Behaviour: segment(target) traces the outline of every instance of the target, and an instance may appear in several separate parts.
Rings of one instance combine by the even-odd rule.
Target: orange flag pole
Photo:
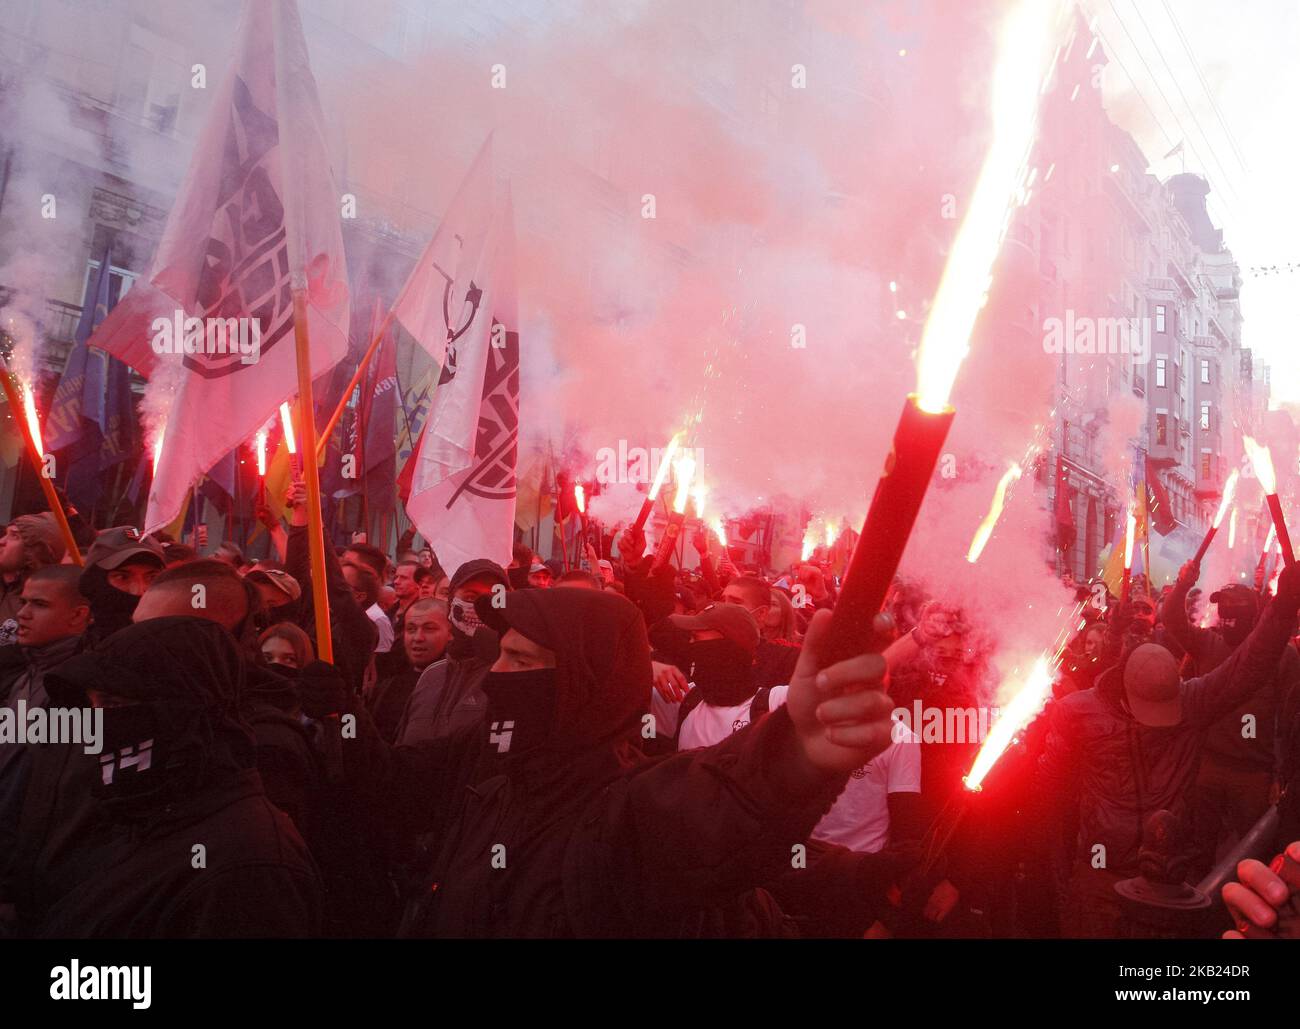
[[[43,457],[27,418],[24,406],[14,387],[7,362],[0,355],[0,383],[9,404],[11,415],[19,426],[30,461],[40,483],[48,505],[58,525],[64,540],[66,550],[71,560],[78,566],[83,566],[83,561],[65,512],[51,481],[46,474]]]
[[[316,648],[319,659],[328,663],[333,663],[333,653],[329,606],[325,572],[325,557],[318,460],[307,460],[302,463],[307,495],[308,536],[316,635]],[[310,358],[306,293],[301,287],[292,290],[299,394],[298,398],[300,446],[302,454],[315,454],[317,450]]]
[[[321,433],[317,447],[317,463],[323,458],[329,439],[345,409],[353,391],[366,372],[369,363],[389,328],[393,318],[393,310],[390,309],[374,333],[373,338],[355,372],[344,390],[334,411]]]

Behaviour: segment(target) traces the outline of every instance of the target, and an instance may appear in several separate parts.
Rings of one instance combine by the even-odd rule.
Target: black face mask
[[[103,709],[102,749],[98,757],[100,774],[94,790],[103,801],[137,803],[159,795],[168,783],[165,773],[166,751],[159,729],[158,711],[147,703]]]
[[[110,584],[103,569],[96,567],[83,574],[81,587],[90,604],[94,625],[98,636],[106,636],[130,625],[140,597],[116,588]]]
[[[705,702],[715,706],[734,706],[742,703],[754,695],[752,655],[730,639],[692,641],[686,649],[688,677],[701,691]]]
[[[556,704],[556,671],[553,667],[515,672],[489,672],[482,687],[488,699],[488,742],[499,755],[527,753],[540,748],[552,738]]]
[[[1237,647],[1247,638],[1254,626],[1256,619],[1256,612],[1244,607],[1225,607],[1221,605],[1218,612],[1219,622],[1219,630],[1225,642],[1232,647]]]

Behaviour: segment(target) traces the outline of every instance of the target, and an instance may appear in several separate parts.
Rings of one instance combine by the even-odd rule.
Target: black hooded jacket
[[[35,791],[24,808],[20,847],[25,884],[16,897],[23,932],[44,937],[273,937],[312,935],[319,929],[319,887],[314,865],[290,819],[267,800],[255,764],[254,740],[238,714],[246,666],[231,636],[215,622],[194,618],[162,618],[137,624],[108,637],[97,651],[72,658],[46,679],[52,703],[79,706],[92,688],[129,701],[128,706],[105,709],[105,751],[96,757],[76,748],[63,759],[100,770],[111,766],[113,786],[95,794],[91,812],[57,850],[57,862],[43,860],[60,827],[60,798]],[[110,719],[133,710],[148,710],[154,719],[148,736],[114,753]],[[122,755],[141,752],[152,747],[154,784],[149,790],[117,792],[129,778]],[[77,774],[62,781],[84,788],[87,777]]]
[[[1292,694],[1300,689],[1300,656],[1292,646],[1283,651],[1275,673],[1261,689],[1216,723],[1206,737],[1205,750],[1207,755],[1238,769],[1277,774],[1281,763],[1278,719]],[[1237,648],[1226,640],[1220,630],[1191,625],[1186,614],[1185,599],[1190,587],[1186,583],[1172,590],[1162,609],[1166,631],[1192,659],[1191,676],[1203,676],[1228,660]],[[1243,611],[1255,605],[1250,617],[1257,618],[1259,599],[1255,592],[1244,587],[1227,587],[1222,593],[1232,593]],[[1251,716],[1256,729],[1255,734],[1242,734],[1244,716]]]
[[[792,846],[804,840],[844,786],[848,776],[824,776],[802,760],[788,712],[780,709],[715,747],[645,761],[637,747],[651,685],[648,642],[636,607],[613,593],[560,589],[511,592],[503,609],[479,609],[502,629],[513,628],[556,654],[554,715],[546,743],[522,753],[501,755],[490,745],[487,717],[458,734],[410,747],[387,747],[362,715],[358,745],[345,753],[359,782],[412,832],[432,832],[439,845],[417,902],[403,926],[408,935],[449,937],[698,936],[706,910],[737,902],[755,886],[789,868]]]

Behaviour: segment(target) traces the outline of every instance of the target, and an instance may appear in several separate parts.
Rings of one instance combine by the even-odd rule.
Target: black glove
[[[1300,562],[1283,568],[1278,579],[1276,597],[1277,602],[1293,612],[1300,609]]]
[[[896,886],[901,888],[913,875],[923,856],[920,841],[899,841],[878,852],[861,855],[858,871],[858,881],[863,894],[878,903],[883,902],[891,889]]]
[[[303,711],[310,717],[318,719],[342,713],[350,708],[351,694],[346,679],[336,667],[326,662],[317,660],[306,665],[299,671],[298,692]]]

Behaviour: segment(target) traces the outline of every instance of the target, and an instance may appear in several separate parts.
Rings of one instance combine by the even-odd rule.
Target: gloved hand
[[[1284,568],[1279,575],[1277,586],[1276,601],[1286,606],[1288,610],[1293,611],[1300,610],[1300,562]]]
[[[1200,563],[1190,559],[1180,569],[1175,587],[1181,592],[1187,592],[1195,585],[1200,576]]]
[[[317,660],[306,665],[299,671],[298,692],[303,711],[310,717],[319,719],[342,713],[349,708],[351,699],[349,687],[341,672],[332,664]]]

